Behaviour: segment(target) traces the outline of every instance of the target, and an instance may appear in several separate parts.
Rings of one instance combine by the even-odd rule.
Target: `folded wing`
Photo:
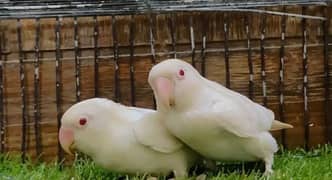
[[[157,113],[152,112],[154,113],[149,113],[145,114],[142,118],[134,123],[134,128],[133,128],[135,136],[138,142],[156,151],[158,151],[164,153],[171,153],[176,151],[180,149],[184,145],[178,139],[171,135],[168,131],[163,125],[161,121],[161,120],[157,114]]]

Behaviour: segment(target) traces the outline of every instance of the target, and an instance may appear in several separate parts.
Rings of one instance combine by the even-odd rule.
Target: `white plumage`
[[[162,116],[165,121],[165,125],[169,131],[193,149],[209,159],[225,161],[250,161],[265,160],[266,173],[272,172],[273,156],[278,149],[277,143],[269,131],[292,127],[291,125],[274,120],[274,113],[270,110],[252,101],[245,96],[226,88],[221,85],[202,77],[191,65],[183,61],[175,59],[170,59],[162,62],[154,66],[149,74],[149,82],[154,92],[157,102],[157,112]]]
[[[167,131],[161,123],[161,119],[157,115],[154,110],[130,107],[115,103],[111,100],[100,98],[94,98],[77,103],[65,112],[62,118],[62,125],[59,136],[62,147],[70,154],[73,147],[78,150],[90,156],[99,165],[112,171],[131,174],[141,174],[148,173],[157,175],[161,174],[165,175],[173,171],[176,177],[180,177],[187,176],[187,172],[192,165],[198,160],[198,155],[184,145]],[[73,134],[72,141],[68,140],[67,134]],[[82,119],[87,121],[83,126],[80,122]]]

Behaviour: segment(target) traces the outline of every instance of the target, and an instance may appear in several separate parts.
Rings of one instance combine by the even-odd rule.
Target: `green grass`
[[[76,160],[72,166],[67,166],[60,170],[58,163],[45,163],[33,164],[30,160],[23,164],[22,164],[19,157],[16,157],[4,155],[0,155],[0,180],[7,180],[16,179],[21,180],[56,179],[67,180],[100,179],[117,179],[120,177],[125,177],[120,175],[115,174],[102,169],[97,166],[92,162],[88,160]],[[281,152],[275,156],[274,171],[273,175],[268,179],[275,179],[288,180],[286,179],[299,180],[307,179],[314,180],[328,180],[332,179],[332,146],[326,145],[307,152],[303,150],[285,151],[281,150]],[[254,170],[250,172],[241,170],[244,166],[238,165],[234,170],[234,166],[226,165],[218,165],[218,171],[212,172],[204,172],[207,174],[209,179],[217,180],[218,179],[228,180],[247,179],[264,179],[258,169]],[[134,177],[126,177],[126,179],[143,179],[143,177],[136,176]],[[189,179],[195,179],[193,175]],[[163,177],[159,179],[166,179]]]

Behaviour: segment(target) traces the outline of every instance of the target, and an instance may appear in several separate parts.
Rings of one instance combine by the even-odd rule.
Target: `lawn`
[[[135,176],[137,177],[127,177],[115,174],[102,169],[97,166],[92,162],[88,160],[76,160],[72,166],[64,167],[61,171],[57,163],[47,163],[34,164],[28,161],[24,164],[20,163],[20,158],[6,155],[0,155],[0,180],[9,180],[13,179],[24,180],[29,179],[33,180],[44,179],[78,180],[87,179],[118,179],[121,177],[124,179],[143,179],[143,177]],[[328,180],[332,179],[332,146],[328,145],[325,145],[307,152],[301,149],[290,151],[282,151],[277,154],[275,158],[274,171],[273,175],[268,179],[280,179],[284,180],[291,179],[297,179],[301,180],[306,179]],[[254,170],[250,172],[241,170],[244,167],[240,165],[236,166],[235,171],[233,165],[218,165],[218,171],[212,172],[206,172],[208,179],[218,180],[219,179],[227,180],[246,179],[263,179],[258,169]],[[192,175],[190,179],[196,179]],[[165,177],[161,177],[160,179],[165,179]]]

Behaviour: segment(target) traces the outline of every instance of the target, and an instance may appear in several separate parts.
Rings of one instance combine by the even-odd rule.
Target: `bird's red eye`
[[[84,125],[87,123],[87,119],[86,118],[82,118],[79,120],[79,124],[83,126]]]
[[[182,76],[186,75],[185,74],[184,70],[182,69],[179,70],[179,75]]]

